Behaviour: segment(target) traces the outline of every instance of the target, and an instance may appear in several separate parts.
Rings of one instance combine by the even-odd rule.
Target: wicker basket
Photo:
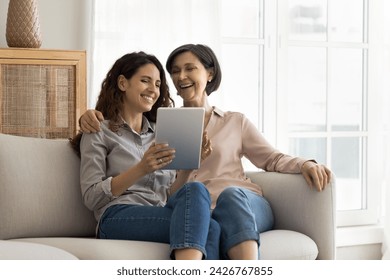
[[[6,37],[7,43],[9,47],[28,48],[40,48],[42,41],[41,37],[40,28],[39,17],[36,2],[35,0],[10,0],[9,2],[7,18],[6,31]]]

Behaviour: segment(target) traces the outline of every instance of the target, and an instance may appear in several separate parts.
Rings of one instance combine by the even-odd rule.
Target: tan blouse
[[[261,187],[253,183],[245,175],[241,160],[244,155],[247,158],[257,167],[266,171],[275,171],[285,173],[300,173],[303,163],[308,161],[304,159],[287,155],[280,152],[270,145],[254,125],[243,114],[235,112],[224,112],[215,107],[209,122],[205,128],[211,141],[212,148],[212,152],[210,156],[203,160],[199,169],[192,172],[189,181],[199,181],[204,183],[207,187],[211,195],[212,201],[212,206],[214,209],[216,200],[221,192],[226,188],[230,186],[240,186],[262,195]]]

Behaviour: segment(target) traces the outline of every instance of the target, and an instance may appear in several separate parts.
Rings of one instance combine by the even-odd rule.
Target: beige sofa
[[[94,238],[96,222],[92,214],[82,203],[79,185],[79,159],[69,145],[67,140],[53,140],[23,137],[0,134],[0,259],[155,259],[168,259],[168,244],[119,240],[100,240]],[[261,259],[333,259],[335,255],[335,192],[333,183],[320,193],[310,189],[301,175],[282,174],[269,172],[251,172],[247,174],[255,182],[263,187],[265,195],[270,202],[274,212],[276,222],[275,229],[261,234]]]

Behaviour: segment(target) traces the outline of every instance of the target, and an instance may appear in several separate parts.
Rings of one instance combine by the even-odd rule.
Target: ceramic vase
[[[36,0],[10,0],[8,8],[6,28],[6,39],[8,47],[27,48],[40,48],[42,41],[40,29],[39,17]]]

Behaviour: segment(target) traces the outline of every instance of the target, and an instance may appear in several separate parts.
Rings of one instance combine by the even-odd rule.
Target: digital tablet
[[[172,108],[160,107],[157,112],[156,131],[156,143],[168,143],[170,147],[176,149],[174,161],[162,168],[163,169],[198,169],[200,165],[204,121],[205,109],[196,107],[190,107]]]

